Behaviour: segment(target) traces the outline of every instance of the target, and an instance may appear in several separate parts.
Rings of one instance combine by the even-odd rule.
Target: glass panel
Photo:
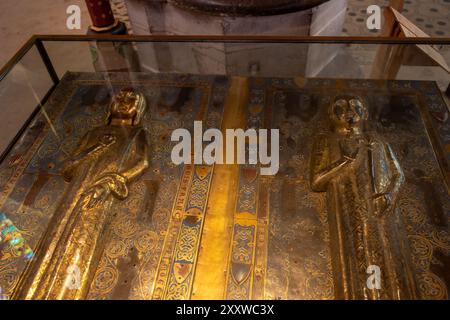
[[[94,72],[94,58],[92,54],[90,43],[86,41],[80,42],[61,42],[58,41],[54,42],[44,42],[44,46],[46,49],[55,70],[61,79],[67,71],[76,72]]]
[[[450,155],[449,84],[450,45],[435,46],[407,44],[213,42],[209,41],[173,42],[44,41],[44,45],[60,80],[50,97],[0,165],[0,253],[7,271],[0,271],[0,289],[7,298],[128,299],[448,299],[450,284],[448,280]],[[12,136],[53,84],[34,47],[0,84],[1,106],[7,120],[14,123],[4,131]],[[248,129],[248,138],[231,139],[224,132],[233,128]],[[213,149],[215,141],[224,143]],[[179,134],[180,141],[171,140]]]
[[[53,84],[49,75],[36,47],[34,45],[17,64],[13,68],[0,83],[0,109],[2,113],[2,124],[0,130],[0,155],[5,149],[22,127],[33,111],[38,107],[40,102],[52,86]]]
[[[219,74],[233,76],[293,77],[297,76],[313,77],[375,79],[374,69],[379,63],[376,58],[380,51],[397,52],[401,57],[401,66],[395,76],[390,75],[389,79],[445,80],[448,73],[440,70],[435,61],[444,60],[447,65],[450,58],[450,49],[448,45],[383,45],[377,44],[283,43],[207,42],[115,42],[43,41],[59,75],[63,75],[65,71],[95,71],[156,72],[203,74]]]

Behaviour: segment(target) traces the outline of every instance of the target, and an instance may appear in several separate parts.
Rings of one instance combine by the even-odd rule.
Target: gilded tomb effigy
[[[449,197],[448,108],[434,82],[223,77],[217,76],[146,75],[67,73],[49,101],[0,165],[2,237],[0,263],[0,286],[9,298],[66,299],[448,299],[450,242],[448,225],[450,205]],[[202,121],[205,128],[280,129],[280,167],[277,175],[261,175],[257,164],[196,164],[174,165],[171,159],[171,132],[179,127],[193,130],[194,120]],[[367,287],[370,266],[380,266],[382,287],[373,289]],[[74,162],[83,161],[80,174]]]

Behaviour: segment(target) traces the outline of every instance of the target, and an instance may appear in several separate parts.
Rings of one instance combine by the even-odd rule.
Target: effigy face
[[[67,73],[45,107],[51,126],[43,114],[39,114],[0,166],[0,288],[8,298],[21,297],[18,293],[30,277],[29,267],[44,270],[36,260],[51,248],[42,249],[51,228],[59,228],[68,234],[83,234],[82,223],[64,226],[54,218],[59,208],[85,190],[75,170],[68,182],[62,173],[68,158],[76,153],[85,135],[92,131],[100,144],[105,132],[131,147],[105,153],[105,168],[117,167],[117,175],[88,177],[117,188],[119,196],[102,206],[99,227],[88,231],[97,240],[89,264],[65,263],[59,274],[66,274],[65,295],[38,298],[117,299],[377,299],[447,299],[450,283],[448,257],[450,253],[449,222],[449,159],[445,143],[450,127],[445,103],[434,82],[343,80],[288,78],[247,78],[239,77],[136,74],[132,80],[121,74],[109,74],[108,80],[99,74]],[[177,142],[170,139],[174,129],[186,128],[195,139],[194,121],[201,121],[204,129],[279,129],[279,168],[275,175],[261,175],[261,163],[197,163],[173,164],[172,151]],[[111,129],[107,119],[116,112],[135,118],[134,97],[113,98],[122,88],[131,88],[145,99],[147,107],[137,123],[123,123],[128,129]],[[140,145],[148,145],[148,163],[139,170],[131,170],[140,158]],[[112,100],[129,102],[130,108],[111,110]],[[90,268],[93,277],[82,278],[86,268]],[[80,248],[91,242],[75,238]],[[124,170],[117,165],[123,161],[130,163]],[[340,118],[343,130],[336,130]],[[136,139],[138,127],[143,138]],[[208,144],[204,138],[201,143],[205,149]],[[350,269],[352,276],[342,277]],[[121,192],[124,183],[128,193]],[[127,182],[125,172],[132,178]]]

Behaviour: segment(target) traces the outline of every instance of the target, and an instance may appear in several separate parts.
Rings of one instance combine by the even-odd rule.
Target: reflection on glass
[[[0,213],[0,260],[4,256],[6,256],[8,251],[15,257],[22,256],[24,259],[29,260],[34,256],[34,254],[30,247],[26,244],[24,239],[21,233],[14,225],[11,220],[8,219],[4,213]]]

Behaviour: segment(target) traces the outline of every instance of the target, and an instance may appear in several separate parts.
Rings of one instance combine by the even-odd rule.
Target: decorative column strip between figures
[[[254,276],[252,288],[252,299],[257,300],[265,299],[265,288],[267,272],[268,250],[268,236],[270,213],[270,204],[271,186],[274,176],[259,176],[259,185],[257,205],[257,227],[255,249],[255,253]],[[262,114],[261,119],[259,123],[262,128],[268,129],[273,128],[273,91],[267,92],[265,88],[266,84],[266,80],[262,79],[256,79],[251,88],[255,91],[256,95],[251,108],[252,113],[257,114]],[[272,150],[270,145],[272,141],[269,144],[269,149]],[[258,112],[261,108],[263,111]]]
[[[172,271],[170,270],[173,253],[175,249],[175,243],[174,239],[178,234],[181,226],[181,222],[189,187],[192,179],[194,167],[193,165],[185,165],[184,170],[174,203],[167,233],[162,254],[161,256],[155,281],[155,287],[153,293],[153,300],[162,300],[164,296],[166,284]]]
[[[181,300],[190,299],[196,264],[202,232],[211,181],[214,166],[195,166],[194,173],[187,200],[181,220],[181,224],[179,233],[171,263],[171,270],[165,290],[164,299],[171,300]]]
[[[227,264],[232,234],[233,220],[236,201],[236,191],[238,187],[239,169],[239,164],[216,164],[214,168],[214,174],[212,182],[205,222],[201,242],[201,249],[199,254],[192,295],[192,299],[223,299],[226,290]],[[222,134],[228,129],[244,128],[246,123],[246,110],[248,102],[248,79],[243,77],[233,77],[227,95],[222,124]]]
[[[258,234],[258,201],[260,181],[258,173],[259,168],[258,165],[249,165],[240,165],[239,176],[239,186],[237,190],[237,197],[234,216],[234,224],[232,230],[232,239],[230,243],[230,251],[227,274],[227,284],[225,298],[233,300],[252,299],[253,284],[254,280],[255,270],[257,244],[261,245],[261,238]],[[264,89],[258,86],[265,81],[258,79],[254,79],[250,85],[249,96],[249,102],[247,110],[247,128],[258,129],[264,126],[264,118],[265,94]],[[258,258],[258,280],[261,280],[261,274],[265,272],[261,269],[260,258]],[[253,152],[252,145],[247,152]],[[259,289],[258,297],[262,296]]]
[[[198,165],[186,164],[184,172],[176,198],[159,266],[155,283],[153,299],[182,300],[190,299],[193,286],[200,246],[212,179],[215,169],[213,165]],[[210,95],[205,95],[202,101],[202,106],[195,119],[204,121],[207,126],[214,126],[219,124],[213,114],[220,115],[219,120],[223,115],[224,110],[218,107],[225,96],[229,83],[220,77],[215,80],[215,86],[210,88]]]
[[[261,300],[265,299],[265,287],[267,268],[268,240],[269,221],[270,203],[270,186],[271,182],[269,177],[260,177],[259,185],[258,204],[258,217],[255,250],[256,250],[255,257],[255,261],[254,276],[252,290],[252,299],[257,300]]]

